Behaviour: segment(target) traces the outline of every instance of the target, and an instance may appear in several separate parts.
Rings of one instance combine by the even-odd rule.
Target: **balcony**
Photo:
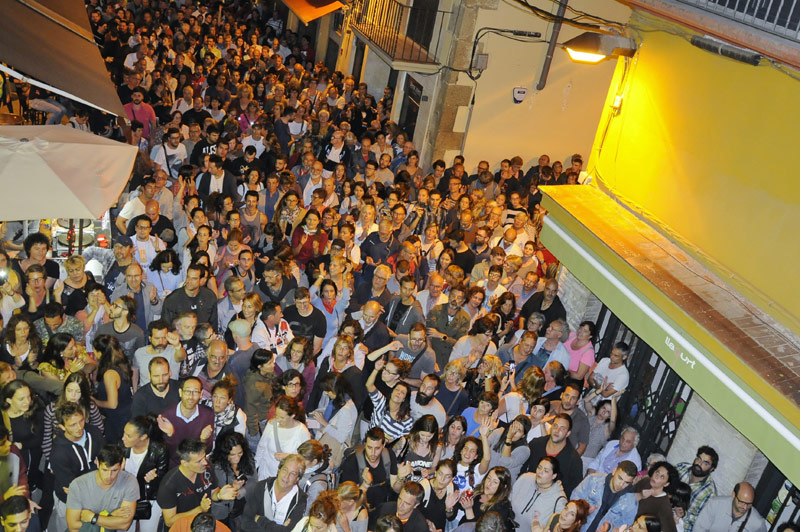
[[[351,6],[350,27],[381,53],[396,70],[427,70],[438,65],[437,59],[445,24],[445,17],[451,13],[438,9],[438,0],[416,0],[416,5],[406,5],[397,0],[354,0]]]
[[[796,0],[676,0],[680,3],[686,4],[723,17],[796,42],[800,41],[800,1]]]

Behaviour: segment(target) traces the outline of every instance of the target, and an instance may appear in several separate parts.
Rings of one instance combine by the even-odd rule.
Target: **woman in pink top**
[[[593,344],[596,334],[596,325],[590,321],[583,321],[576,332],[571,333],[564,344],[570,355],[570,364],[568,370],[571,378],[582,382],[589,371],[595,363],[595,353]]]

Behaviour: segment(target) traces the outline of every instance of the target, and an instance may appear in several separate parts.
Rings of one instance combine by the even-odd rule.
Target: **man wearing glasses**
[[[712,497],[716,496],[716,486],[710,475],[717,467],[719,457],[717,452],[709,446],[705,445],[698,448],[695,459],[692,463],[684,462],[676,466],[682,482],[686,482],[691,490],[690,504],[684,519],[684,532],[691,532],[695,523],[704,507]]]
[[[180,402],[176,405],[168,406],[157,418],[158,426],[165,436],[164,442],[168,450],[170,458],[170,467],[178,466],[181,459],[178,452],[179,444],[189,438],[196,438],[205,444],[207,452],[211,451],[213,440],[214,412],[210,407],[200,404],[203,392],[202,381],[197,377],[189,377],[183,381],[179,390]]]
[[[740,482],[734,486],[732,497],[713,496],[703,508],[694,524],[693,532],[766,532],[767,528],[766,522],[758,512],[752,508],[755,496],[753,485],[746,482]]]
[[[185,164],[188,156],[186,148],[181,142],[181,134],[178,128],[168,128],[166,135],[166,141],[154,147],[151,154],[152,161],[157,164],[159,168],[167,173],[173,180],[177,180],[178,172],[181,166]]]

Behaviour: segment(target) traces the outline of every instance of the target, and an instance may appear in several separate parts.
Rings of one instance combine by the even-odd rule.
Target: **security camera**
[[[529,90],[525,87],[514,87],[512,94],[513,102],[516,104],[520,104],[525,98]]]

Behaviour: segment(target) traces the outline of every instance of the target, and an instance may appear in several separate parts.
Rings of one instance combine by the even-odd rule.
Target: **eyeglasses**
[[[750,502],[741,500],[742,499],[738,498],[738,495],[735,495],[734,498],[737,502],[747,507],[749,507],[753,505],[753,503],[751,500]]]

